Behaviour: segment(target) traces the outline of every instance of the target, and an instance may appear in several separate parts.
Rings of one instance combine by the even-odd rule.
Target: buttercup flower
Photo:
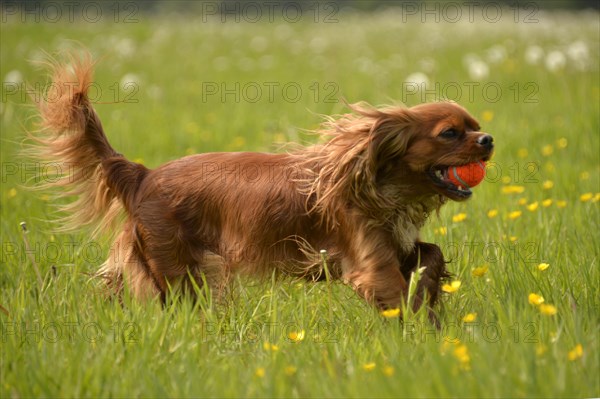
[[[524,186],[514,185],[508,185],[501,188],[502,193],[507,194],[520,194],[524,192],[525,191],[525,187]]]
[[[542,201],[542,206],[544,207],[548,207],[552,205],[553,201],[552,199],[547,199]]]
[[[545,180],[542,185],[543,189],[548,190],[553,188],[554,186],[554,185],[553,181],[549,180]]]
[[[276,345],[272,344],[268,342],[264,342],[263,345],[264,350],[269,351],[275,352],[279,350],[279,347]]]
[[[488,219],[489,218],[495,218],[498,214],[498,210],[496,209],[492,209],[487,212]]]
[[[528,297],[528,300],[530,304],[535,305],[540,305],[544,302],[544,298],[540,295],[534,293],[530,293]]]
[[[494,116],[494,115],[493,111],[489,110],[487,110],[482,113],[482,120],[485,122],[489,122],[493,120]]]
[[[365,364],[361,367],[366,371],[371,371],[375,369],[376,365],[376,363],[372,362],[370,362]]]
[[[393,376],[395,372],[395,369],[391,366],[385,366],[382,371],[383,371],[383,374],[387,376]]]
[[[291,376],[295,374],[297,370],[297,368],[293,366],[288,366],[284,368],[284,373],[289,376]]]
[[[528,205],[527,204],[527,209],[532,212],[538,209],[539,203],[537,201],[532,203]]]
[[[255,376],[261,378],[263,378],[265,375],[265,369],[262,367],[260,367],[255,370]]]
[[[444,236],[447,235],[447,227],[439,227],[434,230],[434,233],[437,234]]]
[[[520,211],[513,211],[509,213],[508,216],[509,219],[514,220],[518,218],[522,215],[522,212]]]
[[[396,309],[387,309],[382,311],[381,314],[383,316],[387,318],[394,318],[399,317],[400,313],[400,309],[398,308],[394,308]]]
[[[556,202],[556,206],[559,208],[565,208],[567,205],[567,201],[563,200],[559,200]]]
[[[582,357],[583,355],[583,348],[581,344],[577,344],[573,349],[568,352],[568,358],[570,361],[574,361]]]
[[[549,268],[550,265],[547,263],[541,263],[537,266],[538,270],[543,271]]]
[[[477,267],[472,270],[472,275],[476,277],[481,277],[486,274],[488,270],[488,266],[486,265],[478,267]]]
[[[457,280],[456,280],[454,281],[453,281],[449,284],[444,284],[442,287],[442,291],[446,292],[447,293],[452,293],[457,292],[461,285],[461,281]]]
[[[554,150],[552,145],[547,145],[543,147],[542,148],[542,155],[547,156],[549,156],[553,154]]]
[[[550,304],[542,304],[540,305],[539,306],[539,311],[544,315],[551,316],[557,314],[557,310],[556,307]]]
[[[517,153],[518,157],[521,158],[526,158],[528,156],[528,152],[527,148],[520,148]]]
[[[302,330],[298,332],[291,332],[288,334],[288,338],[293,341],[296,342],[300,342],[304,340],[305,336],[305,332],[306,331]]]
[[[593,193],[589,192],[589,193],[582,194],[580,197],[580,199],[582,202],[586,202],[592,199],[593,197]]]
[[[568,144],[568,140],[564,137],[557,140],[557,144],[558,148],[562,149],[566,148]]]
[[[452,221],[455,222],[455,223],[464,221],[467,217],[466,213],[460,213],[458,214],[457,214],[452,217]]]
[[[536,347],[536,354],[538,357],[543,355],[547,350],[548,349],[546,345],[539,343]]]
[[[477,313],[469,313],[465,315],[462,320],[464,321],[462,322],[469,323],[475,321],[477,317]]]

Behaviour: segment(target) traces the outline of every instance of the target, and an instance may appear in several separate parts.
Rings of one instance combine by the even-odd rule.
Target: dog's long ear
[[[376,178],[377,172],[380,168],[401,157],[406,151],[415,134],[418,125],[416,115],[407,108],[397,107],[391,108],[370,110],[369,115],[373,121],[369,134],[369,138],[366,156],[366,165],[368,172],[370,178]],[[362,115],[369,111],[361,110]]]

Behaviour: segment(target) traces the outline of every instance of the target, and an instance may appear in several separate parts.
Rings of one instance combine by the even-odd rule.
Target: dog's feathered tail
[[[93,69],[94,63],[90,55],[86,54],[82,56],[69,55],[68,62],[62,63],[53,59],[47,62],[52,80],[49,90],[37,104],[41,120],[39,129],[30,134],[33,144],[28,151],[28,155],[44,161],[44,173],[37,186],[41,188],[58,187],[63,188],[57,196],[75,196],[72,202],[59,206],[64,215],[61,219],[61,230],[72,230],[85,226],[95,227],[94,234],[98,233],[112,224],[123,209],[130,210],[140,183],[148,171],[144,166],[128,161],[111,147],[103,130],[101,122],[88,97],[88,91],[92,86]],[[48,176],[47,171],[53,171],[56,175]]]

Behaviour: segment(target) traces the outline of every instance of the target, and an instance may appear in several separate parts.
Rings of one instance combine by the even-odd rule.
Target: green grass
[[[316,128],[322,115],[345,111],[340,98],[381,104],[404,100],[410,106],[423,100],[403,90],[403,80],[412,73],[424,71],[432,84],[454,82],[464,91],[456,100],[469,109],[496,138],[495,168],[468,203],[450,204],[422,230],[422,239],[439,244],[451,261],[449,269],[462,284],[457,293],[445,294],[439,310],[443,328],[439,331],[416,318],[402,325],[395,319],[384,319],[341,284],[311,284],[296,280],[236,281],[228,307],[184,300],[166,308],[125,299],[125,307],[105,299],[100,284],[89,277],[108,254],[108,241],[92,242],[86,233],[55,234],[52,204],[24,189],[25,178],[41,174],[41,168],[29,170],[17,154],[34,110],[4,85],[0,115],[2,148],[0,305],[7,311],[0,313],[1,331],[0,397],[197,396],[242,397],[596,397],[600,395],[598,270],[600,107],[598,14],[557,13],[538,14],[539,24],[516,24],[507,18],[500,23],[423,24],[414,19],[403,23],[395,14],[338,14],[339,23],[206,23],[198,16],[139,16],[139,23],[24,24],[14,19],[2,24],[0,76],[16,70],[31,84],[46,82],[42,71],[30,65],[44,50],[52,52],[78,41],[100,58],[95,79],[102,92],[97,108],[112,145],[131,159],[142,159],[150,168],[192,152],[244,150],[275,151],[285,142],[306,140],[303,130]],[[539,45],[546,55],[555,50],[567,54],[576,42],[586,43],[588,58],[567,57],[564,67],[555,71],[524,61],[528,46]],[[490,74],[477,86],[492,82],[503,90],[497,101],[488,101],[479,88],[469,99],[467,82],[474,82],[463,59],[469,53],[487,62]],[[256,102],[202,95],[207,83],[245,86],[254,82],[265,90]],[[139,91],[132,95],[137,103],[115,103],[114,85],[129,73],[139,76]],[[265,82],[296,83],[304,94],[295,102],[287,101],[279,88],[270,100]],[[26,236],[44,280],[40,288],[18,224],[24,220],[30,230]],[[529,293],[540,294],[558,310],[552,317],[527,302]],[[581,343],[583,356],[571,361],[568,353]],[[489,49],[503,49],[505,56],[493,63]],[[293,343],[288,335],[304,329],[305,340]],[[502,193],[507,185],[523,186],[521,194]],[[472,276],[473,268],[486,265],[489,271],[482,277]],[[478,314],[473,324],[461,321],[468,312]],[[444,344],[444,337],[459,338],[462,344]],[[451,220],[458,212],[468,215],[462,223]],[[325,102],[325,96],[335,88],[335,102]],[[536,87],[533,104],[523,101]],[[545,272],[536,268],[542,261],[551,265]],[[523,214],[514,220],[507,216],[518,209]],[[534,201],[540,206],[532,212],[525,207]],[[581,201],[584,193],[592,193],[596,199]],[[486,216],[492,208],[499,212],[493,219]],[[130,93],[121,87],[120,98]],[[547,208],[540,202],[553,199]]]

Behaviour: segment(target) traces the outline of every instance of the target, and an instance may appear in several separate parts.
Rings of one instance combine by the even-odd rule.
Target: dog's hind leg
[[[123,289],[127,287],[133,296],[139,299],[144,300],[154,298],[160,296],[160,290],[139,247],[131,223],[128,222],[113,244],[108,257],[96,275],[104,278],[111,293],[121,299]]]

